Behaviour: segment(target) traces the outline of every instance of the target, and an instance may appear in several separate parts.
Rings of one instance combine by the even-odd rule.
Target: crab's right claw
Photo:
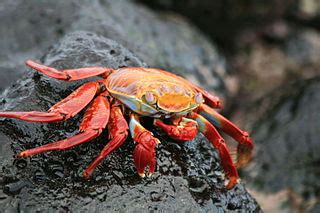
[[[154,173],[156,164],[155,155],[155,146],[161,142],[156,138],[148,131],[141,133],[138,138],[134,138],[137,143],[136,147],[135,147],[133,155],[134,155],[134,163],[138,173],[141,177],[150,176]]]

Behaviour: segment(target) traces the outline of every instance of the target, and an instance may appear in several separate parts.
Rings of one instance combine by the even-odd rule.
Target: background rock
[[[200,1],[194,0],[177,1],[173,0],[155,0],[151,1],[145,0],[138,0],[156,10],[165,11],[173,11],[182,14],[187,17],[203,31],[212,38],[228,53],[235,51],[237,53],[237,39],[244,31],[253,30],[260,30],[271,23],[278,21],[288,21],[297,25],[306,27],[306,26],[320,29],[319,21],[320,13],[320,0],[291,0],[285,1],[279,0],[263,1],[259,1],[243,0],[245,1],[219,0],[214,1],[208,0],[204,0]]]
[[[224,88],[225,64],[224,57],[217,53],[217,49],[193,26],[189,25],[185,19],[177,15],[156,14],[143,6],[135,4],[128,0],[120,1],[102,0],[84,1],[74,0],[68,1],[58,0],[54,2],[31,0],[27,2],[20,0],[13,1],[1,1],[0,6],[1,13],[0,18],[0,34],[1,38],[0,45],[2,50],[0,54],[0,66],[2,70],[2,75],[8,79],[0,88],[2,89],[21,75],[18,70],[23,70],[23,61],[29,58],[39,58],[42,54],[47,49],[66,33],[80,30],[84,30],[96,33],[112,39],[125,46],[139,57],[148,63],[150,67],[164,68],[184,76],[225,97],[227,92]]]
[[[246,112],[247,117],[251,124],[256,145],[256,157],[249,167],[244,170],[247,172],[249,186],[255,196],[259,198],[263,206],[268,206],[265,210],[292,212],[293,211],[306,211],[316,207],[317,203],[319,204],[319,183],[317,180],[320,172],[318,164],[320,159],[318,153],[320,152],[319,137],[318,133],[320,129],[319,116],[318,110],[319,106],[319,97],[320,78],[317,77],[306,81],[300,81],[292,83],[282,88],[277,89],[251,107]],[[273,207],[268,204],[273,198],[277,198],[272,201]]]
[[[241,35],[238,39],[238,53],[234,55],[230,58],[231,66],[230,66],[233,71],[233,75],[238,79],[238,92],[233,99],[234,108],[238,112],[252,105],[258,100],[268,96],[270,92],[289,84],[292,82],[303,79],[309,79],[320,75],[319,69],[320,53],[320,32],[309,28],[297,28],[285,22],[276,22],[265,27],[263,31],[249,31]],[[247,117],[244,113],[243,117]]]
[[[217,153],[205,139],[201,137],[189,142],[180,144],[171,141],[162,134],[156,134],[163,142],[157,149],[158,166],[157,171],[151,179],[141,179],[135,171],[132,159],[133,144],[130,139],[118,150],[111,154],[95,172],[92,180],[84,181],[81,175],[85,168],[104,146],[107,137],[106,133],[89,143],[65,151],[46,153],[23,159],[8,156],[1,164],[2,171],[0,177],[2,191],[1,206],[5,209],[27,209],[31,211],[75,210],[106,211],[135,210],[140,211],[140,209],[166,211],[178,210],[185,211],[214,211],[244,209],[255,212],[260,210],[253,198],[246,192],[243,186],[239,184],[233,190],[224,190],[224,180]],[[90,66],[104,66],[116,68],[123,66],[145,66],[141,60],[116,42],[90,32],[77,32],[67,36],[43,57],[43,63],[56,67],[60,69]],[[74,88],[84,82],[67,83],[54,80],[29,70],[28,75],[4,92],[1,108],[7,110],[37,110],[44,111],[71,92]],[[12,141],[5,141],[5,148],[9,143],[14,153],[67,137],[76,133],[82,113],[69,121],[49,124],[43,123],[32,123],[11,119],[0,119],[0,132],[10,137]]]

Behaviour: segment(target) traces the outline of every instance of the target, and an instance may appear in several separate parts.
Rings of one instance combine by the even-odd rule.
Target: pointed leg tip
[[[145,173],[138,173],[141,178],[144,178],[145,177]]]
[[[29,59],[25,61],[25,63],[27,66],[31,66],[31,65],[35,64],[35,62]]]
[[[84,179],[88,180],[89,178],[90,180],[91,175],[92,174],[86,171],[84,171],[83,174]]]
[[[28,156],[26,152],[27,151],[24,151],[15,155],[18,157],[27,157]]]
[[[147,177],[151,177],[153,174],[153,172],[148,172],[147,175]]]
[[[230,190],[231,189],[235,187],[240,181],[241,180],[235,177],[232,177],[230,178],[229,179],[225,181],[225,185],[226,189]]]

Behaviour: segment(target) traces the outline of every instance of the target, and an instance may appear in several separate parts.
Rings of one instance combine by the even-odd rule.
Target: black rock
[[[90,31],[114,40],[123,45],[145,61],[151,67],[155,67],[173,71],[197,82],[208,89],[213,90],[223,96],[227,95],[223,80],[226,73],[224,57],[219,54],[215,46],[201,33],[184,19],[176,15],[157,14],[145,7],[128,0],[123,1],[101,0],[84,1],[74,0],[66,1],[60,0],[56,1],[44,0],[40,2],[36,0],[31,0],[27,2],[19,0],[5,0],[0,2],[0,50],[0,75],[1,79],[6,78],[6,81],[1,83],[0,90],[7,86],[21,75],[20,71],[24,70],[23,61],[30,58],[39,58],[52,45],[56,43],[58,39],[68,33],[81,30]],[[119,53],[111,51],[111,54],[119,55]]]
[[[320,188],[319,176],[320,172],[319,164],[320,160],[319,154],[320,152],[319,135],[320,125],[320,116],[319,112],[320,104],[320,78],[317,77],[310,80],[304,81],[299,81],[277,90],[262,100],[255,106],[256,112],[251,111],[252,114],[259,114],[264,116],[255,116],[261,119],[256,120],[253,127],[254,131],[253,138],[255,139],[257,150],[252,166],[247,169],[249,175],[252,179],[253,186],[261,192],[270,193],[276,193],[282,191],[289,191],[288,196],[290,207],[304,209],[312,207],[319,196]],[[297,197],[301,200],[297,203],[292,197]],[[259,108],[264,109],[263,113],[259,112]]]
[[[238,51],[238,37],[247,31],[255,30],[256,31],[260,31],[271,23],[281,21],[287,21],[296,25],[300,29],[307,26],[318,30],[320,28],[319,21],[320,17],[319,2],[306,0],[286,1],[279,0],[267,1],[250,1],[200,0],[202,1],[194,0],[177,1],[175,0],[137,0],[157,11],[168,11],[182,14],[188,18],[204,32],[215,40],[225,51],[232,52],[232,50],[236,52]],[[273,30],[269,28],[267,34],[273,34]],[[250,41],[251,37],[247,37]],[[277,35],[275,38],[278,39]]]
[[[194,140],[186,143],[179,143],[171,141],[157,130],[149,126],[161,140],[162,144],[157,147],[157,167],[156,172],[151,178],[141,179],[137,174],[134,167],[132,158],[133,144],[131,139],[127,140],[123,146],[109,156],[96,170],[91,180],[85,181],[81,174],[87,166],[103,147],[107,140],[107,133],[103,134],[97,139],[69,150],[46,153],[23,159],[16,158],[12,155],[11,148],[14,153],[64,138],[75,134],[83,113],[68,121],[56,123],[30,123],[13,119],[0,119],[0,134],[10,139],[3,139],[0,156],[5,156],[4,160],[0,162],[0,186],[5,194],[1,195],[0,205],[2,209],[38,211],[70,211],[135,211],[148,210],[171,211],[175,210],[184,211],[218,211],[237,210],[260,211],[259,207],[253,198],[246,192],[243,185],[239,184],[232,190],[225,190],[223,172],[220,166],[218,154],[206,140],[200,136]],[[42,63],[61,69],[90,66],[101,66],[117,68],[123,66],[145,66],[145,63],[132,53],[116,42],[90,32],[81,31],[67,35],[43,58]],[[7,90],[1,98],[5,100],[1,105],[1,110],[39,110],[44,111],[67,95],[84,81],[69,83],[51,79],[30,70],[25,77]]]

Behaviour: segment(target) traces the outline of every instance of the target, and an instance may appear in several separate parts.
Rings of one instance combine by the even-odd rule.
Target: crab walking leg
[[[70,81],[78,80],[87,78],[100,75],[107,75],[113,71],[113,69],[102,67],[91,67],[74,69],[60,70],[60,71],[54,68],[49,67],[41,64],[39,64],[31,60],[28,60],[24,63],[28,66],[50,77],[61,80]]]
[[[17,156],[21,157],[25,157],[41,153],[48,151],[57,150],[64,150],[89,141],[95,138],[100,135],[102,131],[106,126],[109,120],[110,108],[109,103],[106,98],[102,94],[95,99],[86,112],[83,120],[80,126],[80,133],[71,137],[67,138],[63,140],[51,143],[38,147],[32,149],[26,150],[17,155]]]
[[[216,126],[239,142],[238,149],[237,163],[237,167],[241,167],[241,166],[246,164],[252,157],[253,144],[252,140],[247,132],[243,131],[240,129],[234,124],[229,120],[217,112],[215,110],[204,104],[202,104],[199,108],[199,114],[200,114],[207,119]]]
[[[84,172],[83,175],[85,178],[89,178],[93,172],[94,170],[100,163],[102,161],[112,152],[121,146],[122,144],[126,139],[128,135],[128,126],[127,122],[123,116],[123,115],[119,106],[113,106],[111,109],[110,116],[110,120],[108,125],[109,133],[109,139],[111,139],[98,156],[87,168]]]
[[[135,147],[133,157],[134,155],[134,160],[135,166],[138,172],[138,173],[141,177],[145,177],[145,171],[148,166],[149,170],[146,176],[150,176],[154,173],[156,164],[155,155],[155,146],[161,142],[158,139],[154,137],[152,133],[144,128],[139,122],[138,116],[134,114],[132,114],[131,113],[129,126],[131,135],[134,141],[138,143]]]
[[[162,122],[161,120],[157,119],[154,120],[154,125],[159,127],[164,131],[172,138],[176,140],[185,141],[191,140],[195,138],[198,133],[198,131],[197,122],[193,120],[183,117],[179,119],[177,120],[179,121],[174,120],[173,123],[176,125],[168,125]]]
[[[213,125],[210,122],[200,115],[192,112],[191,117],[196,120],[199,126],[199,129],[218,151],[220,155],[221,161],[221,163],[226,174],[228,178],[228,182],[226,186],[226,188],[230,189],[234,187],[237,183],[238,177],[239,179],[238,173],[235,166],[232,161],[231,157],[226,144],[225,144],[224,140]]]
[[[29,112],[14,112],[10,111],[6,112],[0,112],[0,117],[4,117],[15,118],[31,122],[53,122],[71,118],[81,111],[85,106],[89,104],[99,90],[99,82],[90,82],[83,85],[73,92],[67,97],[53,106],[46,112],[31,111]]]

